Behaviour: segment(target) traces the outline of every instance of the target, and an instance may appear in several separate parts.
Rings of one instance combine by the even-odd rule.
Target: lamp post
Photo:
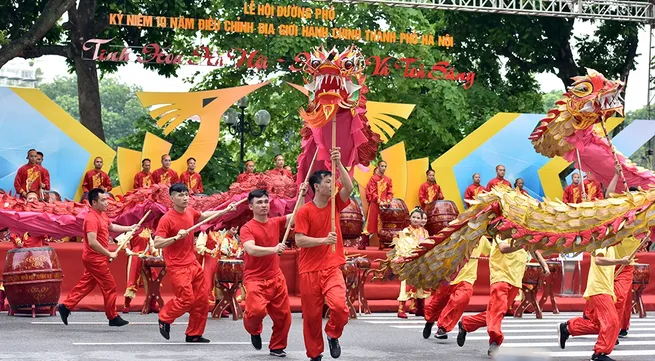
[[[257,111],[254,116],[254,121],[259,127],[257,128],[251,125],[251,123],[247,121],[245,112],[248,102],[248,98],[244,96],[237,103],[237,107],[241,110],[239,114],[234,108],[229,108],[224,115],[224,120],[228,127],[228,130],[231,135],[240,137],[240,163],[243,167],[244,158],[245,154],[244,147],[245,134],[247,133],[256,137],[261,135],[264,129],[270,123],[270,115],[268,111],[264,110]]]

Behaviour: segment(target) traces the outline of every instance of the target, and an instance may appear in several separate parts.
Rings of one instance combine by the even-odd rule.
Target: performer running
[[[153,184],[152,175],[150,172],[151,164],[150,159],[146,158],[141,161],[142,166],[142,170],[135,175],[134,179],[134,183],[133,187],[135,190],[141,188],[149,188]]]
[[[295,239],[300,251],[298,266],[302,308],[304,342],[307,356],[313,361],[321,361],[324,348],[321,328],[322,324],[322,310],[325,302],[330,310],[330,317],[325,327],[331,356],[337,359],[341,354],[341,348],[338,341],[349,318],[345,295],[345,283],[340,268],[345,262],[342,236],[339,221],[340,213],[350,202],[350,195],[353,189],[352,181],[341,161],[340,149],[336,147],[331,153],[333,169],[338,168],[342,183],[336,197],[336,231],[331,233],[331,182],[337,181],[331,172],[324,170],[314,171],[309,180],[309,187],[314,193],[313,201],[304,205],[298,210],[295,226]],[[336,253],[331,250],[331,245],[335,245]]]
[[[85,173],[82,186],[83,194],[82,199],[86,199],[89,191],[94,188],[99,188],[106,192],[110,192],[112,189],[112,183],[110,178],[107,173],[102,170],[103,164],[103,159],[100,157],[96,157],[94,160],[94,169],[90,170]]]
[[[491,191],[491,189],[495,186],[499,184],[502,184],[510,188],[512,187],[511,183],[504,178],[506,173],[506,170],[504,165],[497,165],[495,169],[496,169],[496,177],[489,181],[486,188],[487,191]]]
[[[481,177],[479,173],[476,173],[472,175],[473,183],[466,188],[464,198],[468,200],[474,200],[476,196],[486,190],[485,187],[480,184],[481,180]],[[468,208],[468,204],[469,203],[465,202],[465,207]]]
[[[522,286],[523,273],[530,258],[529,253],[519,247],[511,246],[497,235],[495,241],[491,248],[489,261],[491,290],[487,310],[476,315],[463,317],[459,323],[459,330],[456,343],[461,347],[464,345],[467,333],[473,332],[482,327],[487,327],[487,331],[490,337],[488,355],[493,356],[504,339],[501,326],[504,315],[514,301]],[[544,269],[549,269],[540,253],[536,252],[537,259]]]
[[[116,284],[109,268],[109,258],[115,259],[117,255],[116,251],[111,252],[108,250],[109,232],[120,233],[127,232],[135,229],[136,225],[130,226],[123,226],[112,224],[105,212],[107,208],[107,193],[101,189],[95,188],[89,191],[88,200],[91,207],[84,221],[83,227],[84,237],[84,246],[82,256],[82,260],[85,270],[83,276],[73,288],[64,302],[58,305],[59,314],[64,324],[68,326],[68,318],[71,313],[71,309],[76,305],[98,285],[101,289],[103,296],[106,317],[109,321],[109,326],[123,326],[129,323],[118,315],[116,308]]]
[[[36,150],[32,149],[28,151],[27,159],[28,157],[28,163],[22,166],[17,170],[14,182],[16,193],[25,199],[28,191],[33,191],[40,195],[43,189],[47,189],[45,181],[45,170],[36,163],[37,154]],[[39,196],[39,200],[43,197]]]
[[[441,188],[436,182],[435,177],[435,170],[428,170],[426,173],[427,177],[427,181],[420,186],[419,191],[419,199],[421,207],[424,211],[427,204],[428,204],[436,200],[443,200],[444,198]]]
[[[628,255],[620,259],[615,259],[615,251],[614,247],[598,249],[592,253],[593,257],[589,272],[587,286],[583,297],[587,300],[583,317],[574,318],[560,324],[558,328],[559,343],[561,348],[565,348],[566,342],[570,336],[576,336],[598,334],[598,338],[594,348],[594,352],[591,358],[592,361],[614,361],[609,356],[618,341],[618,337],[621,326],[615,303],[617,299],[614,290],[614,274],[616,265],[629,265],[631,261]]]
[[[246,303],[244,319],[244,327],[251,336],[251,341],[254,348],[258,350],[262,349],[262,321],[268,312],[273,322],[272,334],[269,345],[269,352],[271,356],[286,357],[284,350],[287,346],[288,333],[291,325],[291,315],[286,280],[280,268],[280,255],[286,248],[285,244],[280,242],[280,231],[285,229],[289,222],[293,222],[291,215],[269,218],[270,207],[268,194],[266,190],[257,189],[250,192],[248,198],[250,208],[253,212],[253,218],[240,229],[241,241],[246,252],[244,256],[244,285],[248,292]],[[299,197],[303,197],[307,189],[307,184],[302,184]]]
[[[421,241],[429,237],[427,230],[422,226],[424,214],[427,223],[427,216],[418,206],[410,213],[410,226],[404,229],[393,241],[393,246],[397,249],[410,250],[416,248]],[[410,313],[414,313],[418,316],[424,316],[424,305],[425,299],[429,297],[429,292],[423,290],[409,285],[403,279],[400,286],[400,292],[398,298],[399,304],[397,317],[404,319],[409,318],[405,312],[406,301],[410,300]]]
[[[152,173],[152,179],[154,184],[162,184],[168,186],[179,182],[179,177],[176,171],[170,168],[171,164],[171,159],[170,155],[166,154],[161,157],[162,167],[156,170]]]
[[[488,256],[491,249],[489,241],[485,237],[481,237],[478,246],[473,252],[469,260],[459,272],[456,278],[447,286],[440,286],[437,290],[431,301],[425,310],[425,317],[426,323],[423,330],[423,336],[426,340],[430,336],[434,323],[438,321],[438,328],[434,337],[438,339],[448,339],[448,332],[452,331],[468,305],[473,293],[473,286],[477,278],[478,260],[479,256]]]
[[[155,233],[154,245],[159,249],[165,248],[164,257],[168,276],[173,286],[175,297],[167,302],[159,313],[159,331],[166,340],[170,339],[170,325],[186,312],[190,313],[189,321],[186,333],[186,342],[197,342],[206,343],[211,342],[202,336],[205,329],[208,312],[207,313],[208,292],[204,280],[203,270],[195,255],[194,239],[193,234],[186,232],[194,224],[217,214],[225,214],[236,209],[234,203],[230,204],[227,208],[219,211],[208,211],[201,213],[191,208],[187,208],[189,201],[189,190],[183,183],[173,183],[168,190],[174,206],[160,220]]]
[[[203,193],[204,191],[202,179],[201,175],[195,171],[196,165],[196,159],[192,157],[187,160],[187,165],[188,169],[180,175],[180,182],[186,185],[190,189],[190,194]]]

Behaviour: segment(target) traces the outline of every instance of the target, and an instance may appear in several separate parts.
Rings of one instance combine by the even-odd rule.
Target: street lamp
[[[228,127],[228,130],[231,135],[240,137],[240,163],[243,167],[244,158],[245,154],[244,149],[244,137],[246,133],[256,137],[261,135],[264,129],[270,123],[270,115],[268,111],[264,110],[260,110],[255,113],[254,118],[255,123],[259,126],[258,129],[246,120],[245,109],[248,103],[248,100],[245,96],[237,101],[237,105],[241,112],[237,112],[234,108],[229,108],[224,114],[224,120]]]

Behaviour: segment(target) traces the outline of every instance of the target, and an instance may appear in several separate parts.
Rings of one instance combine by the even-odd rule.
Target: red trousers
[[[367,218],[366,231],[370,234],[378,234],[379,228],[379,218],[380,212],[379,205],[374,202],[369,203],[369,208]]]
[[[262,321],[268,312],[273,323],[271,339],[269,345],[270,350],[286,349],[287,345],[288,335],[292,321],[286,281],[284,275],[281,273],[272,279],[264,280],[245,281],[244,285],[248,294],[246,301],[246,306],[244,318],[244,326],[247,332],[252,335],[261,335],[263,326]]]
[[[632,308],[632,286],[634,270],[634,266],[626,266],[614,281],[614,292],[617,299],[615,306],[619,319],[620,329],[625,329],[626,331],[629,327]]]
[[[303,324],[303,333],[307,357],[312,358],[321,355],[324,350],[324,343],[322,333],[322,310],[325,301],[330,310],[330,316],[325,328],[326,335],[332,338],[339,338],[349,318],[349,311],[346,304],[346,288],[342,273],[339,267],[333,267],[320,271],[303,273],[299,275]]]
[[[216,301],[213,294],[214,286],[214,280],[215,276],[218,266],[218,258],[213,257],[209,254],[205,254],[204,257],[203,269],[204,273],[204,280],[205,284],[208,294],[208,300],[213,303]]]
[[[101,260],[88,260],[82,259],[85,270],[83,275],[76,285],[71,290],[63,304],[69,309],[73,308],[87,295],[97,286],[99,286],[103,295],[105,312],[107,319],[111,320],[118,316],[116,308],[116,299],[117,297],[115,280],[110,272],[107,259]]]
[[[594,348],[594,353],[601,353],[610,354],[614,348],[620,330],[619,317],[617,313],[613,298],[609,295],[605,294],[591,296],[587,301],[584,313],[587,319],[581,317],[573,318],[568,321],[568,331],[573,336],[598,334],[598,338]]]
[[[490,298],[486,311],[473,316],[466,316],[461,319],[464,330],[468,332],[472,332],[482,327],[486,326],[490,339],[489,344],[494,343],[500,346],[504,340],[504,336],[501,329],[502,320],[509,307],[514,301],[520,289],[505,282],[498,282],[491,285]]]
[[[444,329],[448,332],[452,331],[464,312],[468,304],[473,293],[473,285],[467,282],[461,282],[454,285],[439,287],[430,302],[425,309],[425,320],[428,322],[436,322],[438,319],[438,326]]]
[[[208,315],[208,296],[203,271],[199,263],[195,262],[189,266],[179,267],[167,267],[167,273],[172,284],[174,293],[174,297],[166,303],[159,313],[159,319],[164,322],[171,324],[178,318],[187,312],[190,314],[188,325],[185,334],[188,336],[202,336],[204,332]]]

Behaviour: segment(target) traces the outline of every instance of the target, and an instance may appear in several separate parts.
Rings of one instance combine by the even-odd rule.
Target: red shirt
[[[179,181],[187,186],[192,193],[203,193],[204,191],[203,186],[202,179],[199,173],[195,172],[191,173],[187,170],[180,175]]]
[[[444,198],[442,191],[440,187],[437,183],[433,183],[425,182],[420,186],[419,193],[419,197],[421,208],[432,202],[436,200],[443,200]]]
[[[40,195],[41,188],[41,184],[45,185],[45,189],[49,189],[49,175],[46,176],[46,172],[45,169],[37,165],[26,164],[20,167],[17,171],[14,182],[14,186],[18,195],[24,192],[33,191]]]
[[[288,170],[283,168],[281,169],[276,168],[266,171],[266,175],[285,176],[292,179],[293,179],[293,174]]]
[[[135,189],[144,188],[149,188],[153,182],[152,177],[152,173],[146,173],[142,171],[140,171],[135,175],[133,188]]]
[[[104,186],[106,191],[110,191],[112,188],[112,183],[110,177],[104,171],[100,170],[93,169],[86,172],[84,178],[82,188],[84,192],[88,192],[92,189],[97,188]]]
[[[153,183],[157,184],[161,184],[169,186],[173,184],[178,182],[178,177],[177,173],[173,170],[169,168],[168,170],[164,170],[163,168],[159,168],[152,173],[152,177]]]
[[[240,231],[240,238],[242,245],[249,241],[254,241],[256,246],[267,247],[275,247],[279,242],[280,229],[284,227],[286,223],[286,215],[281,217],[269,218],[266,223],[262,223],[254,219],[252,219],[243,226]],[[252,256],[245,252],[244,257],[244,281],[255,280],[268,280],[280,274],[280,257],[276,254],[259,257]]]
[[[88,233],[93,232],[98,236],[96,238],[99,244],[106,249],[108,248],[109,234],[109,228],[110,222],[108,217],[105,212],[100,213],[91,207],[83,223],[84,241],[84,245],[82,257],[83,260],[100,261],[108,261],[107,257],[92,249],[88,241]]]
[[[491,189],[495,186],[499,184],[503,184],[510,188],[511,190],[512,186],[511,183],[504,179],[502,179],[502,180],[496,177],[497,178],[492,179],[487,185],[487,191],[491,191]]]
[[[155,235],[160,237],[169,238],[178,234],[179,230],[191,228],[197,222],[202,214],[196,210],[188,206],[184,213],[180,213],[174,209],[170,209],[160,220],[156,230]],[[165,261],[167,267],[179,267],[188,266],[197,261],[195,253],[194,240],[193,234],[188,234],[186,237],[177,241],[165,248],[163,252]]]
[[[19,240],[22,244],[21,248],[31,248],[44,247],[47,236],[32,236],[27,232],[21,237],[20,235],[12,234],[13,241],[14,241],[17,248]]]
[[[340,212],[350,203],[350,199],[345,203],[337,192],[336,199],[336,231],[337,237],[336,248],[336,252],[332,253],[330,245],[325,245],[309,248],[300,248],[298,265],[300,274],[309,272],[313,272],[323,270],[334,267],[338,267],[345,264],[345,258],[343,242],[340,226]],[[323,208],[319,208],[312,202],[306,203],[298,210],[295,223],[295,233],[318,238],[327,237],[331,229],[331,200],[329,200],[327,205]]]

